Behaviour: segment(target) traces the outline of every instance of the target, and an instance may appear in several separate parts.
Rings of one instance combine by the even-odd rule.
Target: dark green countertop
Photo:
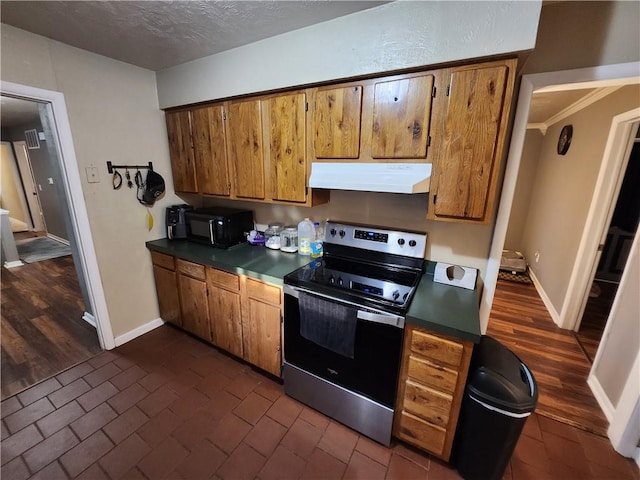
[[[421,280],[415,293],[406,317],[407,323],[438,333],[478,343],[480,339],[479,301],[477,291],[454,286],[446,285],[434,282],[433,277],[435,262],[428,261],[426,271]]]
[[[435,263],[428,261],[426,271],[419,284],[406,317],[406,322],[437,333],[467,340],[477,343],[480,339],[479,302],[477,291],[435,283],[433,277]],[[264,247],[242,244],[226,249],[220,249],[185,241],[172,241],[165,239],[146,242],[147,249],[156,251],[197,263],[207,265],[234,273],[246,275],[269,283],[281,286],[285,275],[311,262],[311,258],[268,249]]]
[[[153,250],[197,263],[207,265],[234,273],[241,274],[273,284],[282,286],[284,276],[311,261],[310,257],[268,249],[262,246],[253,246],[245,243],[225,249],[221,249],[182,240],[172,241],[165,239],[146,242],[147,249]]]

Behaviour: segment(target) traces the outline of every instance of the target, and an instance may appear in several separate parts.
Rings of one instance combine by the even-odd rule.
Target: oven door
[[[391,409],[394,409],[404,330],[404,318],[397,315],[365,308],[353,303],[343,301],[301,288],[284,285],[284,354],[285,362],[334,384],[373,400]],[[319,301],[338,304],[343,308],[348,307],[353,309],[357,319],[353,347],[353,358],[336,352],[303,337],[301,333],[301,316],[299,302],[300,293],[314,296]]]

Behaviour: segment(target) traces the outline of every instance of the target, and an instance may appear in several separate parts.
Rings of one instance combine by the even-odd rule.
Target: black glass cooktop
[[[408,307],[421,276],[422,270],[407,268],[395,265],[386,265],[350,259],[331,257],[325,257],[313,261],[309,264],[285,276],[284,284],[301,287],[311,292],[352,302],[360,305],[392,311],[398,313],[404,313]]]

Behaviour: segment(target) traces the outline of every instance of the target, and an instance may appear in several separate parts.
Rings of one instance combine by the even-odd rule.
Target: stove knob
[[[330,231],[331,236],[333,237],[335,236],[337,232],[335,228],[332,228]]]
[[[406,301],[408,297],[408,293],[405,293],[403,296],[403,301]]]
[[[343,230],[340,230],[339,233],[340,237],[343,238],[344,238],[344,237],[346,234],[347,233]]]
[[[409,246],[411,247],[415,247],[416,245],[416,241],[414,240],[410,240],[409,242]]]
[[[335,279],[332,275],[330,276],[329,276],[328,280],[330,284],[334,284],[335,283]]]
[[[399,244],[397,245],[403,246],[405,244],[405,240],[403,238],[399,238],[401,239],[398,239],[397,243]]]
[[[398,299],[400,295],[400,294],[397,290],[393,292],[392,295],[394,301]]]
[[[343,284],[343,280],[340,276],[337,281],[337,284],[340,286],[344,285]]]

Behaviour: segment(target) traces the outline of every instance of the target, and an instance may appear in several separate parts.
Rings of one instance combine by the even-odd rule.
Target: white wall
[[[522,69],[522,74],[558,71],[603,65],[633,62],[640,61],[640,7],[637,1],[573,1],[548,2],[542,9],[536,47]]]
[[[157,73],[160,108],[176,106],[238,95],[375,73],[529,50],[534,47],[541,5],[540,1],[398,1],[257,42],[226,52],[195,60]]]
[[[640,308],[638,294],[640,290],[640,236],[637,236],[630,252],[618,292],[611,311],[611,316],[601,341],[597,357],[594,363],[593,373],[613,406],[617,406],[622,392],[627,381],[640,382],[638,378],[633,379],[628,378],[636,356],[640,348]]]
[[[557,312],[561,312],[566,301],[567,289],[579,246],[600,167],[613,116],[640,104],[640,86],[634,85],[624,87],[587,108],[550,127],[542,141],[535,183],[532,190],[529,210],[522,238],[524,253],[543,290]],[[558,135],[565,124],[573,124],[573,138],[568,153],[562,157],[556,151]],[[536,250],[540,255],[539,262],[535,263],[534,256]]]
[[[411,195],[348,191],[331,191],[331,203],[309,208],[210,199],[205,201],[205,205],[222,205],[248,208],[253,211],[256,222],[264,224],[277,222],[293,226],[306,216],[315,221],[333,220],[378,225],[385,227],[423,231],[428,233],[426,256],[429,260],[451,262],[479,269],[483,278],[492,232],[492,225],[468,225],[457,223],[426,221],[426,213],[428,198],[426,194]],[[192,197],[185,197],[189,202]]]
[[[534,129],[526,131],[525,142],[523,148],[516,186],[516,195],[513,200],[506,237],[504,244],[505,249],[516,251],[522,251],[523,247],[522,235],[526,225],[527,215],[530,203],[532,191],[536,177],[541,144],[544,138],[540,130]]]
[[[181,201],[173,194],[164,117],[158,106],[155,76],[153,72],[100,56],[2,24],[1,61],[1,80],[64,93],[88,213],[113,333],[117,337],[159,317],[150,259],[143,242],[164,236],[164,206]],[[114,191],[105,165],[108,160],[121,164],[145,164],[152,161],[156,170],[167,180],[167,193],[151,210],[155,218],[155,227],[149,233],[145,226],[146,209],[136,201],[134,190],[124,188]],[[100,183],[90,184],[86,181],[85,169],[88,165],[98,167]]]

